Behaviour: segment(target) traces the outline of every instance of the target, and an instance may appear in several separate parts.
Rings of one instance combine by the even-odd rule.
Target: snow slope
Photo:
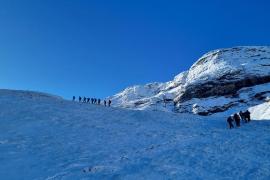
[[[0,179],[92,179],[270,179],[270,121],[254,121],[239,128],[231,130],[227,129],[224,117],[220,116],[205,117],[188,114],[180,114],[157,111],[138,111],[106,107],[67,101],[57,97],[41,93],[21,91],[0,90]]]
[[[270,118],[269,119],[270,115],[270,102],[265,102],[265,103],[249,108],[249,110],[251,113],[251,118],[257,120],[269,120]]]
[[[181,73],[175,77],[172,81],[164,83],[151,83],[146,85],[130,87],[123,91],[111,97],[114,106],[141,110],[148,109],[153,109],[178,112],[183,112],[196,113],[206,115],[222,111],[226,111],[236,104],[235,101],[243,101],[237,104],[244,105],[250,103],[243,99],[235,97],[242,95],[238,93],[244,88],[248,88],[264,84],[270,90],[270,47],[266,46],[242,46],[244,47],[239,47],[215,50],[203,55],[198,61],[194,63],[189,70]],[[197,104],[206,105],[196,109]],[[228,102],[228,97],[234,101]],[[206,101],[211,102],[211,104],[205,104]],[[262,101],[258,103],[264,103]]]

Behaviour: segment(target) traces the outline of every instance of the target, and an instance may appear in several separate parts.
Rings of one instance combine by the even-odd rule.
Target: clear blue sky
[[[143,84],[149,82],[162,82],[170,80],[180,72],[187,69],[202,55],[212,49],[242,45],[270,45],[270,0],[187,0],[183,1],[157,0],[35,0],[0,0],[0,88],[38,90],[60,95],[69,98],[73,95],[90,96],[102,98],[116,93],[128,86],[136,84]]]

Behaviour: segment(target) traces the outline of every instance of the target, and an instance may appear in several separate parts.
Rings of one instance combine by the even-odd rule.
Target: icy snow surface
[[[177,114],[155,111],[138,111],[104,107],[67,101],[60,98],[38,93],[17,91],[0,90],[0,179],[107,179],[270,179],[270,121],[254,121],[239,128],[231,130],[227,129],[225,117],[221,116],[200,117],[195,115]]]

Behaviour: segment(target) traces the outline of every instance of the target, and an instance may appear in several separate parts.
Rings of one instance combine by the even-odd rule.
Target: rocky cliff
[[[136,109],[144,109],[161,110],[179,112],[190,112],[202,115],[208,115],[213,113],[226,111],[233,107],[247,106],[265,102],[268,97],[270,90],[270,47],[262,46],[247,46],[243,47],[238,47],[223,49],[212,51],[204,55],[192,65],[190,69],[177,75],[172,81],[163,83],[150,83],[146,85],[130,87],[119,93],[111,97],[115,106]]]

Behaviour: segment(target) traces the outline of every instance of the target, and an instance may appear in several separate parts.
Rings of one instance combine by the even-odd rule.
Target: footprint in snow
[[[88,167],[83,169],[83,172],[86,173],[99,173],[101,172],[112,173],[116,171],[116,168],[111,166],[91,166],[93,167]]]
[[[0,146],[1,144],[5,144],[9,141],[7,140],[2,140],[4,141],[0,141]]]
[[[129,160],[129,158],[125,156],[124,156],[120,158],[121,160],[122,161]]]

